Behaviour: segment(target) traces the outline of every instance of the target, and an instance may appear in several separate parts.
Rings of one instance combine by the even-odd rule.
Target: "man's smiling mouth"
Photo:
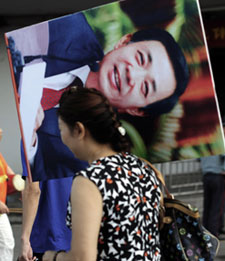
[[[114,67],[114,73],[115,83],[117,88],[119,92],[121,91],[120,82],[118,71],[115,65]]]

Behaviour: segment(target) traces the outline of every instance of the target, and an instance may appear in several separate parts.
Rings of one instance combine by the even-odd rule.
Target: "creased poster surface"
[[[18,106],[23,137],[23,146],[31,165],[34,164],[44,136],[59,137],[56,117],[51,112],[57,110],[58,102],[57,98],[53,98],[53,92],[57,93],[59,97],[62,90],[69,87],[73,84],[81,84],[86,88],[96,88],[103,92],[117,110],[133,144],[133,152],[139,156],[146,158],[153,163],[195,158],[224,153],[224,143],[220,117],[206,48],[204,40],[204,34],[200,20],[198,4],[195,0],[176,1],[166,0],[151,1],[147,0],[129,0],[110,4],[69,15],[6,33],[6,42],[9,49],[9,57],[12,67],[12,73]],[[38,122],[40,113],[44,114],[44,120],[39,127]],[[51,164],[55,162],[53,154],[45,164]],[[53,149],[60,155],[60,150],[56,142]]]

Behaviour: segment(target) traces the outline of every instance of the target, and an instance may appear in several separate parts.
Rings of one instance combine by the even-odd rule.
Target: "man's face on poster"
[[[142,112],[139,112],[137,108],[143,107],[147,105],[166,98],[170,96],[174,91],[176,87],[176,80],[172,64],[165,48],[161,42],[151,40],[153,41],[143,41],[129,44],[123,43],[118,46],[112,51],[105,55],[100,65],[99,76],[99,90],[103,92],[114,106],[120,109],[121,112],[127,112],[131,114],[141,116]]]

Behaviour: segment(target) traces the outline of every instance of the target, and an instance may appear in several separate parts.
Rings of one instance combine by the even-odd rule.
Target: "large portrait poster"
[[[35,158],[40,144],[46,143],[43,133],[53,136],[59,135],[57,128],[57,120],[51,118],[51,110],[57,108],[59,98],[64,89],[68,89],[73,85],[81,85],[85,88],[96,88],[103,92],[117,111],[122,122],[133,144],[132,152],[139,156],[146,158],[153,163],[188,159],[224,153],[223,130],[209,62],[198,2],[194,0],[141,0],[129,0],[116,2],[44,22],[6,33],[5,36],[11,68],[22,135],[22,146],[25,156],[27,166],[35,163]],[[44,121],[39,120],[40,115],[44,116]],[[52,164],[49,159],[45,164]],[[54,163],[54,154],[51,159]],[[57,99],[53,93],[57,93]]]

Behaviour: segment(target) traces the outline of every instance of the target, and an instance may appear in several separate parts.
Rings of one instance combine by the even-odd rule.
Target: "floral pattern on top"
[[[108,260],[112,261],[116,260],[125,261],[136,261],[140,260],[149,261],[157,261],[161,260],[159,234],[159,219],[160,197],[160,190],[159,183],[154,172],[151,167],[134,155],[120,153],[115,155],[102,158],[93,162],[86,170],[80,172],[75,176],[80,175],[89,179],[96,185],[101,193],[103,201],[103,213],[98,242],[98,261]],[[71,227],[71,205],[69,201],[67,212],[67,225]]]

